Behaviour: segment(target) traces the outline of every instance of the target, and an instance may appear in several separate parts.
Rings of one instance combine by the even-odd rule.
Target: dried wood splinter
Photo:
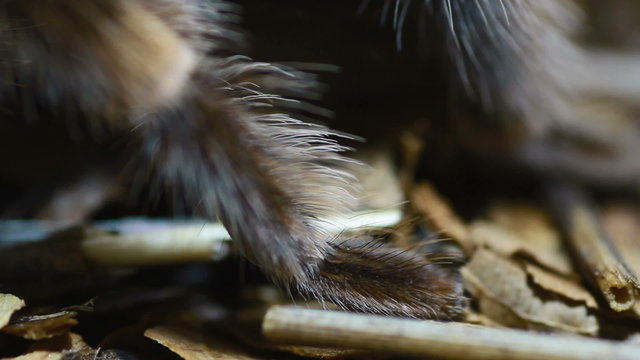
[[[555,208],[560,226],[564,230],[568,241],[583,269],[583,273],[596,289],[600,291],[604,298],[612,309],[619,312],[631,309],[636,302],[640,285],[638,280],[625,263],[607,234],[605,233],[597,212],[586,196],[570,186],[556,184],[550,191],[550,199]]]

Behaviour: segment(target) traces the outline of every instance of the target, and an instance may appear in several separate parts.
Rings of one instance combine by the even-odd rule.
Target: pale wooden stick
[[[209,261],[222,258],[228,253],[228,246],[229,235],[221,224],[202,221],[191,221],[183,224],[172,224],[168,222],[160,229],[151,228],[145,231],[124,231],[120,233],[111,233],[100,230],[89,230],[86,238],[80,244],[84,254],[90,259],[97,263],[109,265],[144,265],[174,263],[196,261]],[[147,221],[146,224],[152,224],[156,221]],[[145,220],[139,220],[143,225]]]
[[[113,221],[101,221],[86,227],[81,236],[73,232],[74,237],[80,236],[79,245],[82,255],[93,262],[105,265],[144,265],[216,260],[224,257],[228,253],[230,236],[221,224],[202,220],[181,220],[133,218]],[[388,227],[397,224],[401,218],[400,209],[387,210],[358,213],[352,216],[335,217],[327,220],[320,229],[327,238],[331,238],[344,231],[351,231],[371,227]],[[25,231],[36,240],[44,239],[60,228],[64,228],[64,224],[48,223],[25,221],[18,222],[0,222],[0,245],[4,243],[8,249],[20,242],[25,249],[30,244],[20,234]],[[32,228],[42,229],[37,233],[30,232]],[[32,244],[37,248],[40,244]],[[0,261],[3,258],[0,252]]]
[[[208,261],[223,258],[228,252],[227,242],[231,239],[222,224],[203,221],[191,221],[182,225],[166,227],[162,229],[148,231],[124,232],[113,234],[99,231],[89,235],[81,244],[84,252],[90,259],[98,263],[113,265],[138,265],[171,263],[193,261]],[[325,233],[327,237],[332,237],[341,232],[355,230],[367,227],[382,227],[395,225],[400,219],[401,215],[399,210],[387,210],[363,213],[348,217],[337,217],[329,219],[321,230]]]
[[[605,233],[597,211],[585,194],[581,193],[577,188],[562,184],[554,184],[549,193],[550,200],[555,208],[556,216],[570,246],[576,255],[583,274],[592,285],[600,291],[611,308],[616,311],[623,311],[628,310],[634,306],[638,296],[639,283],[635,276],[628,269],[609,236]]]
[[[445,323],[385,317],[335,311],[313,310],[287,306],[274,306],[266,314],[263,324],[263,331],[266,337],[275,341],[296,344],[372,350],[424,357],[432,357],[445,359],[536,360],[561,360],[594,359],[625,360],[638,359],[640,352],[640,346],[582,337],[560,334],[546,334],[517,330],[501,329],[458,323]]]

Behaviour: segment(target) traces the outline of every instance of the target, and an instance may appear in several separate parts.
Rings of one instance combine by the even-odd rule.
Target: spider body
[[[350,161],[339,153],[344,151],[331,129],[297,120],[278,93],[305,95],[310,81],[295,70],[238,56],[243,46],[234,5],[224,1],[182,0],[3,0],[1,13],[0,50],[2,54],[0,98],[7,120],[25,123],[51,122],[63,125],[71,120],[90,129],[101,128],[131,144],[132,158],[151,183],[166,189],[187,208],[204,217],[221,219],[241,252],[279,284],[351,310],[421,318],[458,319],[463,312],[462,288],[456,275],[412,251],[399,250],[372,239],[335,239],[319,231],[319,222],[336,211],[346,211],[353,199],[352,178],[348,170]],[[402,29],[412,11],[420,14],[431,39],[430,45],[451,76],[446,80],[462,105],[479,109],[475,122],[494,125],[506,132],[540,136],[556,125],[571,121],[570,80],[566,80],[577,50],[569,39],[577,12],[564,2],[551,0],[518,0],[508,1],[434,0],[423,2],[388,0],[384,6],[393,9],[395,27]]]

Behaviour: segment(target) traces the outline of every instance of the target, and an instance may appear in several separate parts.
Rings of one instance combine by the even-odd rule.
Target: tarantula
[[[325,127],[296,119],[287,97],[303,98],[312,90],[313,82],[301,71],[240,56],[244,46],[236,4],[218,0],[3,0],[0,20],[1,98],[4,122],[35,123],[48,122],[59,126],[80,125],[90,133],[105,132],[130,143],[132,158],[148,182],[167,189],[186,207],[203,216],[222,220],[240,251],[278,284],[350,310],[423,318],[458,319],[463,313],[462,287],[453,274],[415,252],[397,249],[368,238],[333,238],[319,230],[318,224],[335,211],[346,211],[352,199],[354,178],[348,172],[351,161],[339,154],[346,150],[338,141],[342,135]],[[463,109],[477,113],[473,123],[525,139],[539,139],[552,130],[576,120],[572,108],[576,74],[581,72],[580,49],[570,40],[579,13],[569,2],[553,0],[433,0],[419,1],[404,0],[382,2],[400,30],[410,14],[419,14],[420,31],[429,34],[429,43],[451,75],[447,81]]]

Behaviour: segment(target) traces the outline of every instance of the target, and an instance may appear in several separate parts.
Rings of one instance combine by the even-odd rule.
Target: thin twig
[[[280,342],[308,345],[375,350],[415,356],[449,359],[533,360],[618,359],[637,359],[640,352],[640,346],[582,337],[557,334],[547,334],[485,327],[459,323],[443,323],[432,321],[423,321],[357,314],[335,311],[313,310],[287,306],[274,306],[267,312],[263,324],[263,332],[269,339]]]
[[[593,287],[599,290],[611,308],[616,311],[623,311],[631,309],[638,298],[639,282],[625,264],[617,249],[603,228],[598,212],[586,195],[576,188],[565,184],[554,184],[549,190],[549,199],[554,209],[559,225],[578,260],[583,274]]]

